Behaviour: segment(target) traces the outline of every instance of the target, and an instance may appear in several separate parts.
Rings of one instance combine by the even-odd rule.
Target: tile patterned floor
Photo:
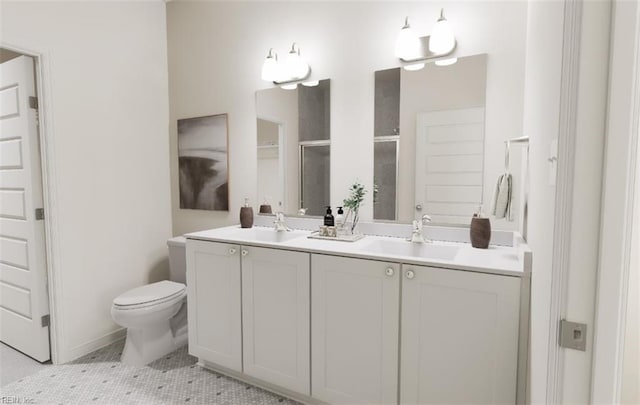
[[[27,356],[13,348],[3,343],[0,343],[0,387],[2,387],[30,375],[32,375],[46,368],[51,367],[51,363],[49,362],[43,364]]]
[[[297,403],[248,384],[204,369],[196,365],[196,359],[188,355],[186,346],[144,367],[124,366],[119,360],[124,341],[119,341],[73,362],[63,365],[53,365],[33,375],[26,377],[0,388],[0,404],[66,404],[71,405],[102,404],[116,405],[137,404],[143,405],[162,404],[227,404],[232,405],[251,404],[264,405],[262,404],[292,405]]]

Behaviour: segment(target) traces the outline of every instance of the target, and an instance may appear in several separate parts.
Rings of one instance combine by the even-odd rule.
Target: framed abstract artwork
[[[180,203],[180,208],[185,209],[229,211],[228,170],[228,119],[227,114],[220,114],[200,117],[181,119],[177,120],[178,134],[179,187]]]

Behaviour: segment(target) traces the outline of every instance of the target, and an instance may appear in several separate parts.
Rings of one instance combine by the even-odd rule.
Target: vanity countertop
[[[341,256],[444,268],[530,278],[531,260],[531,252],[526,244],[517,241],[513,246],[500,246],[490,245],[488,249],[477,249],[466,243],[435,241],[423,244],[414,244],[402,238],[369,235],[355,242],[309,239],[310,231],[296,230],[285,232],[276,232],[272,227],[262,227],[242,228],[237,225],[186,234],[187,239],[240,244],[244,245]]]

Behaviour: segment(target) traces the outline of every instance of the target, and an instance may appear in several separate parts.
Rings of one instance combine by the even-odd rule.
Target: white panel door
[[[189,354],[238,372],[242,372],[241,289],[240,246],[235,245],[202,241],[188,239],[186,245],[189,340]]]
[[[477,108],[446,110],[418,114],[416,126],[416,157],[415,202],[417,214],[429,214],[435,222],[468,224],[470,217],[482,202],[483,195],[484,145],[484,128],[485,114],[484,107]]]
[[[50,360],[49,327],[42,327],[42,317],[49,314],[47,286],[44,222],[35,218],[35,210],[43,207],[42,185],[36,110],[29,107],[29,97],[36,97],[33,58],[22,56],[0,64],[0,340],[5,343],[40,361]]]
[[[268,382],[305,395],[310,395],[310,279],[309,269],[310,255],[306,253],[242,246],[242,253],[243,349],[243,357],[244,373]]]
[[[401,388],[400,400],[402,404],[516,404],[516,397],[520,299],[520,279],[516,277],[500,276],[427,267],[403,265],[402,299]]]
[[[398,388],[399,292],[399,264],[312,254],[312,300],[312,397],[334,404],[391,404],[397,402]]]

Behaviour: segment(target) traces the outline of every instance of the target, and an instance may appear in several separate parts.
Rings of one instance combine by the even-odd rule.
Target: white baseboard
[[[126,337],[126,328],[121,328],[88,342],[67,350],[62,350],[58,357],[58,363],[62,364],[70,362],[97,350]]]

